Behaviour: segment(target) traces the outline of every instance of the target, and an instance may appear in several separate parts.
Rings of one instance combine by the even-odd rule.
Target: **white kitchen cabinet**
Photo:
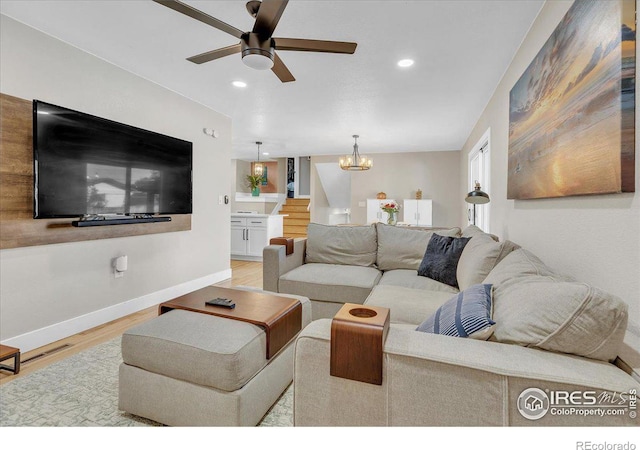
[[[432,227],[432,199],[405,199],[403,202],[403,222],[409,225],[416,226]]]
[[[253,227],[247,226],[247,255],[250,256],[258,257],[262,260],[263,250],[265,246],[269,245],[269,236],[267,228]],[[282,233],[279,233],[278,236],[282,236]]]
[[[230,249],[231,255],[242,255],[246,254],[246,248],[247,246],[245,238],[246,232],[246,226],[234,226],[234,221],[232,218],[231,233],[231,242]],[[236,221],[240,223],[240,220]]]
[[[231,240],[230,251],[232,259],[261,261],[264,247],[268,245],[271,238],[276,237],[281,237],[283,234],[283,221],[284,215],[248,214],[243,213],[231,214]]]
[[[366,208],[367,224],[379,222],[387,223],[388,217],[388,213],[387,213],[381,209],[382,205],[389,202],[393,202],[396,200],[390,199],[367,199]]]

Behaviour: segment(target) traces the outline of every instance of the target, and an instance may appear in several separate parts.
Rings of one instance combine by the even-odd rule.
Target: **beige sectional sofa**
[[[370,226],[329,226],[312,223],[308,226],[308,239],[295,239],[293,254],[286,256],[283,246],[266,246],[263,252],[263,288],[268,291],[297,294],[310,298],[312,302],[313,319],[333,317],[344,303],[364,303],[377,285],[389,285],[455,293],[457,289],[424,277],[416,277],[416,271],[422,259],[429,240],[435,230],[441,235],[460,236],[461,228],[423,229],[404,228],[381,224]]]
[[[416,229],[379,224],[368,227],[336,227],[310,224],[307,239],[296,239],[294,253],[286,256],[282,245],[264,248],[264,290],[307,296],[313,303],[313,322],[304,329],[296,341],[294,368],[294,423],[298,426],[369,426],[580,425],[639,425],[634,399],[640,389],[638,377],[619,356],[628,322],[627,305],[618,298],[551,269],[529,251],[508,241],[502,242],[472,226],[465,229]],[[391,325],[384,345],[382,386],[329,376],[331,318],[344,302],[390,307]],[[419,332],[416,327],[459,292],[479,283],[492,285],[492,317],[496,324],[488,341]],[[458,288],[416,274],[433,233],[470,238],[461,254],[456,271]]]

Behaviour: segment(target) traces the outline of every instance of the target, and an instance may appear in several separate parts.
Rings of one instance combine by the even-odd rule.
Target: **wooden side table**
[[[332,319],[331,335],[330,375],[334,376],[378,385],[382,385],[383,359],[383,349],[387,334],[390,320],[388,308],[346,303]]]
[[[14,363],[13,367],[2,364],[0,364],[0,369],[10,371],[14,373],[14,374],[18,374],[20,370],[20,350],[16,348],[0,344],[0,362],[14,357]]]

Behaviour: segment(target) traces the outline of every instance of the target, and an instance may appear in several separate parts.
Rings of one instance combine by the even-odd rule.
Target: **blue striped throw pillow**
[[[477,284],[471,286],[453,297],[441,306],[435,313],[416,328],[416,330],[428,333],[483,340],[487,340],[493,333],[495,322],[491,319],[492,305],[492,284]]]

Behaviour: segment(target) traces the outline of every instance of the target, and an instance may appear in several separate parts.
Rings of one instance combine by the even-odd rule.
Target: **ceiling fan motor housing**
[[[243,35],[241,42],[241,49],[243,62],[248,66],[255,69],[263,70],[272,69],[274,62],[274,44],[271,38],[261,39],[257,33],[247,33]]]
[[[256,17],[258,12],[261,5],[261,1],[257,0],[251,0],[246,3],[246,8],[250,15],[255,18]]]

